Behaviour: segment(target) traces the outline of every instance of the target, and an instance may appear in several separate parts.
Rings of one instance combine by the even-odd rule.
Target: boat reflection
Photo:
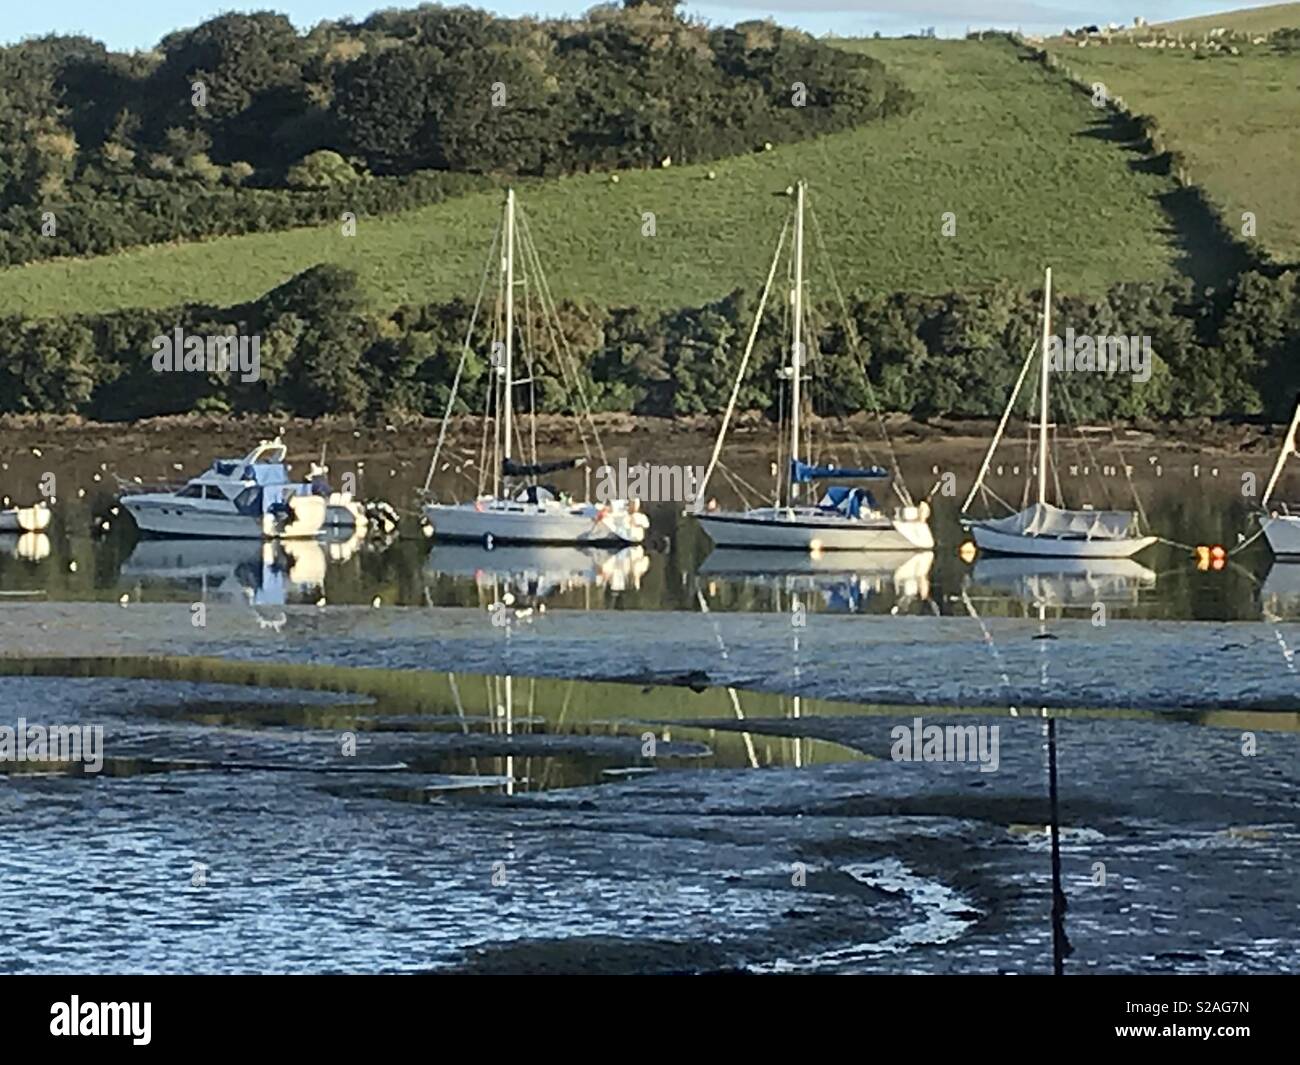
[[[1023,556],[978,558],[967,577],[967,584],[1031,604],[1049,607],[1090,607],[1099,602],[1137,604],[1140,593],[1155,588],[1157,573],[1130,559],[1078,559]]]
[[[140,540],[121,567],[120,579],[133,585],[158,585],[171,589],[186,589],[203,601],[242,598],[255,605],[283,605],[294,600],[314,600],[324,589],[328,561],[343,560],[346,544],[322,544],[311,540],[255,542],[224,539],[196,540]]]
[[[1300,615],[1300,562],[1290,562],[1274,561],[1266,576],[1260,591],[1261,607],[1266,616],[1277,618],[1294,618]]]
[[[721,548],[710,553],[698,569],[701,576],[778,589],[790,594],[821,595],[826,609],[860,613],[872,598],[893,595],[896,604],[913,600],[924,601],[930,599],[930,576],[934,561],[934,552],[903,552],[883,551],[809,553],[758,551]]]
[[[527,601],[536,601],[576,588],[598,588],[618,592],[639,588],[641,579],[649,568],[650,561],[640,544],[616,550],[570,546],[502,546],[489,550],[481,546],[448,542],[435,544],[425,564],[425,573],[471,580],[480,588],[502,588]]]
[[[51,554],[51,541],[44,532],[27,532],[20,534],[0,534],[0,551],[22,561],[40,562]]]

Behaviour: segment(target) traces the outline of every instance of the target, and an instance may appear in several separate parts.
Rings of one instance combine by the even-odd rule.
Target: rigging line
[[[843,317],[847,333],[882,437],[889,454],[890,463],[895,475],[890,485],[906,507],[914,505],[913,500],[906,486],[898,459],[871,382],[865,361],[862,357],[856,324],[848,312],[847,303],[830,259],[817,214],[809,205],[805,207],[813,223],[814,241],[823,257],[829,278]]]
[[[731,473],[725,465],[720,465],[719,470],[737,496],[741,501],[742,505],[749,509],[750,505],[749,499],[741,485],[737,483],[737,477]]]
[[[520,226],[521,246],[524,252],[526,268],[532,270],[537,279],[536,287],[542,311],[542,321],[551,339],[561,382],[571,403],[575,394],[586,404],[578,380],[578,369],[567,362],[561,343],[566,343],[558,318],[558,310],[547,305],[549,290],[536,247],[525,217],[520,213],[516,216]],[[578,415],[575,422],[584,456],[590,462],[591,450],[583,423],[583,405],[573,404]],[[586,410],[587,417],[590,421],[590,411]],[[596,442],[599,447],[599,438],[597,433]],[[553,314],[555,321],[550,320]]]
[[[470,343],[490,271],[504,222],[504,218],[499,221],[490,246],[473,312],[467,330],[456,372],[454,376],[446,408],[424,486],[425,495],[429,492],[441,449],[445,439],[449,419],[456,397],[469,349]]]
[[[1062,490],[1060,478],[1060,465],[1055,456],[1055,449],[1051,449],[1048,456],[1051,467],[1059,505],[1065,507],[1065,498]],[[1059,428],[1053,427],[1053,439],[1059,439]]]
[[[1032,364],[1039,343],[1035,340],[1023,365],[1009,401],[1000,420],[992,441],[983,461],[975,482],[962,507],[960,513],[964,515],[977,491],[981,486],[990,465],[1026,377],[1029,368]]]
[[[567,344],[558,317],[558,311],[554,306],[548,307],[549,287],[526,219],[521,213],[517,216],[520,226],[521,243],[527,268],[532,270],[537,279],[537,292],[542,311],[542,320],[551,340],[561,381],[571,402],[575,393],[582,403],[574,405],[578,415],[575,422],[584,456],[590,462],[591,450],[583,423],[584,410],[591,425],[597,446],[600,442],[580,385],[579,374],[576,364],[571,366],[572,357],[570,352],[566,362]],[[602,462],[605,462],[603,449],[601,449]]]
[[[784,490],[784,471],[788,469],[785,453],[785,416],[786,390],[784,382],[778,381],[778,403],[777,448],[776,467],[774,473],[774,492],[772,500],[773,507],[779,506]]]
[[[881,465],[873,449],[868,445],[860,444],[855,434],[850,432],[844,443],[851,455],[853,464],[859,466],[868,464],[873,465]],[[832,401],[830,405],[841,412],[845,418],[852,417],[847,405],[838,401],[838,395],[832,383],[831,389]],[[825,358],[819,346],[816,353],[819,359]],[[816,336],[821,334],[814,333],[810,326],[809,335]],[[810,323],[812,320],[812,312],[810,308],[809,313]]]
[[[569,360],[577,393],[592,432],[602,465],[609,465],[594,418],[591,405],[587,397],[577,362],[570,349],[563,331],[558,329],[559,323],[555,300],[550,288],[549,282],[541,268],[540,258],[531,235],[531,228],[526,215],[521,212],[520,217],[528,251],[534,262],[539,291],[544,305],[549,299],[563,356]]]
[[[733,483],[738,482],[760,499],[762,496],[762,492],[738,474],[733,471],[724,463],[719,462],[719,469],[727,476],[731,478]]]
[[[788,217],[780,235],[776,252],[773,258],[736,377],[720,429],[708,464],[696,495],[696,507],[701,506],[706,494],[708,483],[718,462],[728,427],[735,410],[740,391],[752,352],[790,223]]]
[[[1111,495],[1109,487],[1105,482],[1101,467],[1086,435],[1082,433],[1081,428],[1077,438],[1087,454],[1090,467],[1096,470],[1096,477],[1101,490],[1101,496],[1105,500],[1107,507],[1111,507]],[[1064,398],[1064,404],[1068,418],[1072,419],[1077,428],[1082,426],[1082,419],[1079,415],[1069,391],[1062,379],[1059,392]]]
[[[1125,473],[1125,477],[1131,491],[1138,514],[1143,527],[1148,527],[1147,517],[1133,478],[1131,468],[1126,459],[1122,450],[1116,433],[1113,426],[1111,426],[1112,441],[1117,455],[1120,459],[1121,467]]]

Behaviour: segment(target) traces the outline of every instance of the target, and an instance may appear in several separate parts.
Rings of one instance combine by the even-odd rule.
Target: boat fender
[[[929,521],[931,514],[931,508],[927,501],[923,500],[918,504],[919,520],[924,523]]]
[[[486,550],[490,551],[494,549],[495,544],[493,535],[490,533],[486,533],[483,538],[483,545]]]

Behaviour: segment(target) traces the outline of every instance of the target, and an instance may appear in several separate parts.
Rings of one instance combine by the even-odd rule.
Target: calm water
[[[1300,645],[1300,566],[1275,565],[1260,541],[1203,570],[1185,547],[1160,544],[1134,562],[1069,566],[958,558],[957,499],[937,497],[934,554],[800,559],[715,551],[677,506],[653,506],[647,547],[616,552],[447,545],[426,539],[413,511],[420,456],[372,449],[361,469],[363,495],[389,499],[406,517],[391,542],[272,545],[138,540],[125,514],[112,514],[111,476],[181,477],[163,457],[45,448],[3,462],[6,489],[57,470],[59,501],[49,536],[0,539],[0,726],[27,719],[104,727],[104,772],[85,775],[76,765],[0,763],[0,909],[43,915],[0,941],[0,971],[666,971],[1033,972],[1051,969],[1042,703],[1058,718],[1063,862],[1073,972],[1300,972],[1300,700],[1291,648]],[[1158,457],[1134,464],[1151,528],[1173,542],[1233,547],[1255,532],[1239,477],[1268,463],[1214,465]],[[897,762],[892,730],[924,721],[998,728],[998,770],[967,762]],[[1094,486],[1096,503],[1126,506],[1128,486],[1116,476]],[[1008,461],[995,489],[1018,500],[1021,476]],[[914,492],[938,471],[916,460],[904,466]],[[210,458],[199,441],[184,450],[192,474]],[[205,629],[190,625],[194,603],[210,604]],[[755,460],[742,475],[759,484],[765,467]]]
[[[112,515],[108,496],[93,502],[61,503],[48,537],[0,537],[0,595],[38,595],[54,600],[116,600],[125,593],[138,601],[215,601],[244,597],[258,604],[313,603],[368,604],[377,596],[388,605],[490,606],[508,592],[521,604],[554,608],[627,610],[698,609],[701,594],[712,610],[787,610],[794,594],[808,611],[966,613],[964,594],[984,613],[1004,614],[1045,603],[1050,610],[1088,610],[1098,602],[1120,617],[1198,620],[1258,620],[1264,607],[1281,616],[1295,614],[1300,597],[1300,566],[1274,564],[1263,540],[1253,542],[1219,569],[1200,568],[1190,551],[1160,543],[1132,561],[1078,565],[986,559],[969,565],[957,556],[963,535],[956,519],[957,502],[938,498],[934,524],[939,543],[933,553],[873,555],[828,554],[819,560],[713,549],[696,524],[673,505],[650,505],[651,535],[645,546],[623,550],[504,546],[493,550],[426,539],[414,514],[408,514],[397,537],[385,542],[256,544],[231,541],[164,541],[138,538],[127,514]],[[1150,527],[1170,541],[1232,547],[1258,530],[1249,507],[1222,484],[1201,483],[1197,497],[1161,486],[1147,506]]]

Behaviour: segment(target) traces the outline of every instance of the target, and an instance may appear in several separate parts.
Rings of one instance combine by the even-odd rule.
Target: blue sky
[[[1129,23],[1138,13],[1153,22],[1263,4],[1244,0],[728,0],[724,3],[688,3],[687,10],[718,25],[764,16],[816,32],[900,34],[934,25],[942,35],[963,34],[968,26],[993,26],[1057,32],[1066,25],[1111,21]],[[263,0],[251,4],[233,0],[50,0],[40,3],[5,0],[6,11],[0,21],[0,41],[7,43],[23,37],[48,33],[85,33],[117,49],[147,48],[172,29],[190,26],[225,10],[274,10],[287,14],[298,27],[307,27],[323,19],[365,15],[378,8],[416,6],[415,0]],[[469,5],[507,14],[577,15],[594,4],[590,0],[487,0]]]

